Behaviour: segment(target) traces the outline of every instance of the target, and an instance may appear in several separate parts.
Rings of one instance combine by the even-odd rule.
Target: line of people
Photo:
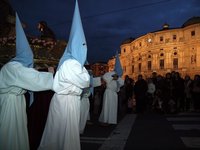
[[[88,115],[89,107],[88,98],[90,94],[90,89],[105,83],[106,88],[103,100],[103,106],[99,120],[101,122],[107,124],[117,124],[117,116],[118,98],[117,93],[123,84],[123,80],[119,78],[117,72],[108,72],[102,77],[91,78],[84,65],[86,61],[86,54],[87,50],[86,43],[79,16],[78,3],[76,3],[74,16],[73,19],[73,24],[75,24],[78,29],[72,27],[72,30],[79,31],[78,35],[73,31],[71,32],[69,42],[60,60],[56,71],[54,73],[54,68],[50,67],[49,66],[48,71],[39,71],[34,68],[33,53],[27,39],[18,16],[16,12],[16,56],[7,63],[1,68],[0,75],[1,84],[0,85],[0,149],[9,150],[25,150],[34,149],[43,150],[41,149],[50,150],[64,149],[77,150],[81,149],[80,142],[80,134],[83,133]],[[31,113],[35,113],[40,116],[42,111],[45,107],[41,107],[40,94],[42,92],[48,91],[48,97],[43,98],[48,100],[47,106],[47,111],[41,122],[45,123],[40,133],[39,141],[36,146],[30,147],[29,140],[32,145],[34,141],[32,136],[35,129],[33,123],[36,116]],[[36,105],[36,101],[33,100],[36,99],[39,107],[38,111],[33,111],[30,113],[31,108]],[[25,93],[29,90],[29,94]],[[81,53],[77,50],[82,50]],[[28,121],[27,118],[27,112],[28,114]],[[30,107],[27,106],[28,103]],[[36,119],[35,121],[40,121]]]
[[[193,80],[190,76],[181,77],[179,72],[171,71],[173,72],[168,73],[167,72],[165,76],[157,75],[154,71],[151,78],[143,79],[142,75],[138,75],[138,79],[136,82],[127,76],[126,76],[125,80],[125,84],[123,88],[121,93],[126,93],[126,97],[122,98],[123,103],[127,106],[128,104],[128,112],[142,113],[151,111],[163,113],[175,113],[187,111],[193,111],[200,112],[200,75],[195,75]]]
[[[0,149],[5,150],[30,150],[28,131],[27,128],[27,121],[25,92],[30,91],[29,98],[30,105],[33,103],[34,97],[33,91],[44,91],[49,90],[54,91],[52,99],[51,99],[47,118],[41,140],[38,149],[54,150],[61,149],[80,150],[80,145],[79,128],[81,95],[84,88],[90,87],[90,76],[84,65],[86,61],[87,52],[87,48],[79,12],[78,3],[76,0],[75,9],[73,19],[72,27],[68,44],[60,60],[55,75],[52,67],[48,68],[49,72],[40,72],[34,69],[33,53],[25,34],[18,16],[16,12],[16,56],[2,67],[0,73],[0,82],[1,80],[0,89]]]

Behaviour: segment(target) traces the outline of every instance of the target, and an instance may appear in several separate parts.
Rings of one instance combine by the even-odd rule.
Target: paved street
[[[106,126],[100,126],[100,124],[96,122],[92,125],[87,125],[84,133],[81,137],[81,144],[82,150],[144,150],[196,150],[200,149],[200,113],[182,113],[174,115],[152,114],[128,114],[119,121],[118,125]]]

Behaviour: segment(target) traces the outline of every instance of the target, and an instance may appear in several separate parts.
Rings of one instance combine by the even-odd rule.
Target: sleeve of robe
[[[79,95],[82,93],[82,89],[89,87],[90,81],[90,77],[87,70],[83,67],[81,65],[79,62],[73,59],[68,59],[61,65],[54,78],[53,89],[56,93],[61,94],[72,94]]]
[[[112,74],[113,76],[114,72],[108,72],[104,74],[102,78],[103,78],[103,79],[108,85],[113,79]]]
[[[101,77],[93,77],[93,87],[101,86]]]
[[[22,88],[27,90],[34,91],[39,91],[50,90],[52,89],[53,81],[53,74],[48,72],[40,72],[32,68],[28,68],[17,62],[8,62],[4,68],[4,75],[3,79],[7,79],[4,85],[3,84],[4,88],[7,88],[13,86]]]
[[[117,91],[119,92],[121,87],[124,85],[124,80],[122,78],[118,78],[117,83],[118,81],[118,90]]]

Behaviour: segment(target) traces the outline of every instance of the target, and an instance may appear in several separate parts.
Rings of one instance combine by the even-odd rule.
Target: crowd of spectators
[[[142,113],[147,112],[157,112],[166,114],[192,111],[196,112],[200,112],[200,75],[196,74],[193,78],[188,75],[184,77],[180,76],[179,72],[172,71],[174,72],[166,73],[166,76],[157,75],[154,71],[151,78],[144,79],[142,75],[138,75],[138,79],[135,81],[128,76],[125,77],[125,84],[122,88],[120,92],[121,101],[118,103],[121,105],[126,104],[123,106],[127,107],[128,112]],[[123,92],[127,96],[121,97]],[[119,107],[122,108],[124,107]]]

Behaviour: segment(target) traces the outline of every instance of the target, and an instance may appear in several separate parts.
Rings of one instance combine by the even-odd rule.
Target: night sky
[[[190,18],[196,16],[200,16],[200,0],[79,0],[79,7],[88,47],[88,63],[101,62],[107,62],[111,57],[115,55],[116,50],[120,51],[120,44],[125,40],[131,37],[136,38],[151,32],[162,29],[162,25],[167,22],[171,28],[179,28]],[[39,32],[36,27],[38,22],[42,20],[46,21],[49,27],[53,30],[56,35],[57,39],[63,39],[68,40],[70,31],[72,18],[75,4],[75,0],[10,0],[13,9],[17,11],[21,21],[25,23],[27,27],[26,26],[25,32],[29,35],[38,36]]]

